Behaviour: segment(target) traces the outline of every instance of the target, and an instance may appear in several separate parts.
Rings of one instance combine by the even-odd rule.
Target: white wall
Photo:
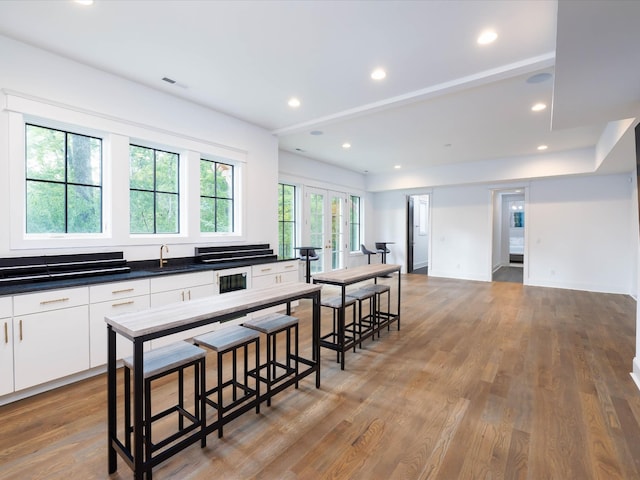
[[[570,177],[529,181],[529,189],[526,221],[529,249],[524,253],[530,275],[524,279],[525,284],[562,288],[632,294],[635,283],[635,270],[637,262],[636,242],[637,232],[633,231],[630,219],[635,209],[633,202],[633,183],[630,175]],[[492,206],[491,185],[466,186],[433,188],[431,198],[431,262],[429,274],[434,276],[486,281],[491,280],[492,254]],[[406,260],[406,197],[412,190],[389,191],[374,194],[377,239],[395,241],[388,262],[405,264]]]
[[[23,153],[10,152],[8,127],[10,114],[6,109],[8,99],[25,99],[33,105],[39,105],[54,117],[61,112],[69,118],[86,118],[101,125],[109,125],[116,138],[147,136],[156,143],[198,144],[213,152],[228,152],[242,156],[246,162],[244,187],[247,193],[243,207],[245,229],[241,237],[214,239],[197,237],[194,227],[185,238],[159,236],[143,243],[130,241],[127,235],[98,242],[102,250],[124,250],[127,259],[157,258],[157,246],[161,243],[172,243],[170,256],[192,256],[194,244],[242,242],[263,242],[277,245],[277,199],[278,163],[277,140],[266,130],[151,88],[117,77],[72,61],[0,36],[0,56],[2,63],[0,70],[0,104],[4,107],[0,114],[0,201],[5,207],[10,204],[8,181],[11,162],[24,162]],[[42,253],[42,248],[17,250],[5,228],[0,235],[0,256],[18,256]],[[119,205],[114,214],[114,232],[128,232],[128,218]],[[128,158],[113,158],[116,174],[127,177]],[[10,208],[2,208],[0,212],[0,223],[10,225]],[[48,253],[65,253],[71,249],[58,246],[57,250]],[[94,241],[88,251],[98,250]]]
[[[629,219],[634,208],[632,200],[633,184],[631,174],[593,177],[570,177],[531,182],[527,212],[528,253],[525,257],[529,268],[528,284],[593,291],[632,294],[632,289],[636,254],[633,229]]]

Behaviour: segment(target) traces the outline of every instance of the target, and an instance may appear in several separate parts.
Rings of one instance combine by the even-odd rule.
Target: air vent
[[[167,77],[163,77],[162,80],[170,84],[175,84],[176,82],[176,81],[172,79]]]

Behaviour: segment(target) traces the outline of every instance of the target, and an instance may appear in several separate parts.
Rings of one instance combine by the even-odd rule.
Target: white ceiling
[[[535,154],[537,145],[548,144],[547,153],[594,146],[607,121],[636,116],[640,111],[640,1],[487,1],[483,0],[411,1],[204,1],[97,0],[88,8],[70,1],[4,0],[0,2],[0,33],[30,44],[262,126],[279,136],[280,148],[361,172],[386,173],[399,163],[403,169]],[[481,30],[495,28],[499,37],[493,45],[479,46],[475,41]],[[386,68],[388,78],[377,83],[369,78],[370,72],[379,66]],[[527,78],[541,72],[553,74],[549,81],[529,84]],[[545,101],[550,107],[539,113],[530,112],[532,103]],[[295,111],[286,104],[292,95],[303,102]],[[174,86],[161,80],[164,76],[178,81]],[[349,142],[353,148],[344,151],[342,143]],[[324,135],[309,135],[316,129]]]

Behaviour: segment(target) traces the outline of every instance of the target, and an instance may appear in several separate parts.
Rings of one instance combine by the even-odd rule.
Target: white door
[[[340,269],[344,267],[347,248],[346,242],[347,220],[347,197],[345,193],[312,188],[306,188],[305,193],[305,201],[304,212],[305,222],[303,236],[303,245],[317,247],[316,253],[319,257],[318,261],[311,262],[311,274]]]

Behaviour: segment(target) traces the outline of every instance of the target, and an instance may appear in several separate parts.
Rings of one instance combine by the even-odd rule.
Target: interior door
[[[414,248],[415,244],[414,237],[414,197],[410,195],[407,198],[407,261],[406,269],[407,267],[407,273],[412,273],[414,269]]]
[[[305,194],[305,232],[303,232],[303,244],[317,248],[316,252],[319,257],[318,261],[311,262],[311,274],[340,269],[344,267],[345,260],[346,244],[345,234],[346,230],[346,204],[347,198],[345,193],[313,188],[307,188]]]

